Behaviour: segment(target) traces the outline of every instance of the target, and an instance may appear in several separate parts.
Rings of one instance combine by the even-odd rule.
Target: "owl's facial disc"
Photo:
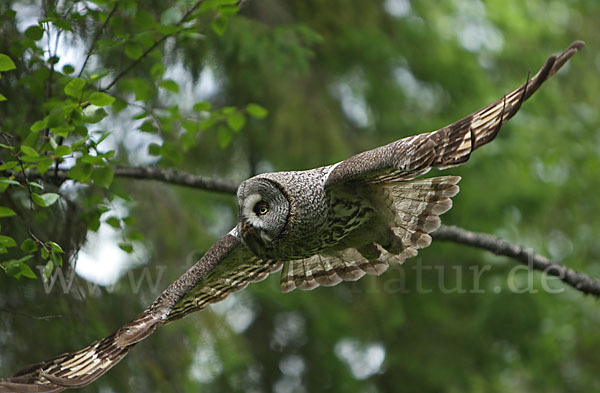
[[[288,218],[289,208],[289,202],[283,193],[270,181],[266,179],[256,178],[251,178],[242,184],[238,190],[239,217],[238,228],[238,232],[241,236],[244,243],[255,253],[260,254],[260,251],[273,242],[282,232],[285,227]]]

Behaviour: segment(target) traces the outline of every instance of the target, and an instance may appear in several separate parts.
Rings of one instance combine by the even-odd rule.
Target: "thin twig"
[[[442,226],[432,234],[433,239],[450,241],[490,251],[497,255],[507,256],[524,264],[535,270],[557,277],[567,284],[584,293],[600,297],[600,280],[560,264],[521,246],[510,243],[503,239],[488,234],[472,232],[455,226]]]
[[[14,156],[17,160],[19,164],[21,171],[23,177],[26,184],[26,187],[28,191],[29,195],[30,204],[30,208],[33,208],[33,199],[32,194],[33,194],[29,181],[28,177],[27,172],[24,168],[23,162],[21,158],[18,153],[13,153]]]
[[[162,43],[168,38],[180,32],[178,31],[172,33],[166,34],[158,40],[150,47],[145,51],[135,60],[115,77],[110,84],[101,90],[103,91],[107,91],[111,89],[121,78],[135,67],[149,54]],[[175,25],[175,26],[179,26],[184,23],[187,19],[201,4],[205,0],[199,0],[193,7],[189,9]]]
[[[5,312],[10,313],[16,315],[20,315],[28,317],[37,320],[46,320],[62,318],[63,316],[59,314],[53,315],[41,316],[37,316],[20,311],[13,310],[6,308],[0,308],[0,312]]]
[[[80,71],[78,74],[79,78],[82,74],[95,48],[95,46],[104,29],[113,15],[116,11],[121,1],[119,0],[114,5],[103,24],[98,30],[93,38],[92,43],[88,51]]]

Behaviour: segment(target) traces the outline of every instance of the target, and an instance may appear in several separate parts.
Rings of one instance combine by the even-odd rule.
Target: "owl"
[[[357,155],[338,163],[306,171],[265,173],[246,180],[237,188],[238,222],[235,228],[213,245],[198,262],[173,283],[140,315],[110,335],[78,351],[64,354],[21,370],[12,377],[0,380],[0,392],[56,392],[88,384],[106,372],[126,355],[134,345],[150,335],[159,327],[223,299],[232,293],[281,269],[281,288],[285,293],[296,288],[306,290],[322,286],[332,286],[346,280],[357,280],[366,274],[379,275],[391,265],[401,263],[431,243],[431,233],[440,226],[440,215],[452,208],[451,198],[458,193],[459,176],[450,176],[416,179],[433,168],[449,168],[466,162],[474,150],[492,140],[499,133],[501,127],[540,86],[547,79],[560,69],[584,44],[578,40],[558,56],[551,56],[537,73],[522,85],[493,103],[454,123],[438,130],[405,138]]]

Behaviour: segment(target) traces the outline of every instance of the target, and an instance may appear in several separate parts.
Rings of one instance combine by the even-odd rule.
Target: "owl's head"
[[[274,181],[259,177],[254,177],[243,182],[239,187],[237,192],[239,213],[237,229],[245,245],[257,255],[261,255],[261,250],[267,247],[280,237],[287,224],[290,210],[290,205],[288,199],[279,186]]]

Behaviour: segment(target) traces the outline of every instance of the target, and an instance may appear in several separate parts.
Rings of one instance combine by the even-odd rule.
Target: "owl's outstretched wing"
[[[197,263],[168,287],[153,303],[136,318],[109,336],[93,343],[78,351],[60,355],[54,358],[28,367],[18,372],[12,377],[0,380],[0,393],[39,392],[59,392],[68,388],[80,387],[90,383],[106,372],[123,358],[135,344],[152,334],[156,328],[223,299],[233,292],[242,289],[251,282],[263,279],[271,272],[280,268],[281,264],[262,260],[254,256],[241,244],[235,229],[212,246]]]
[[[295,289],[312,289],[320,285],[334,285],[343,280],[355,280],[366,274],[381,274],[390,264],[399,263],[416,255],[418,249],[428,246],[431,241],[430,233],[440,226],[439,216],[452,206],[450,198],[458,192],[458,177],[442,177],[408,182],[429,171],[432,167],[447,168],[467,162],[473,150],[491,141],[498,133],[502,125],[518,112],[521,106],[545,81],[559,70],[584,44],[577,40],[558,56],[551,56],[537,73],[522,85],[493,103],[456,122],[438,130],[405,138],[375,149],[358,154],[346,160],[323,169],[329,172],[324,182],[327,193],[332,195],[366,189],[372,206],[380,213],[385,212],[392,217],[387,224],[391,232],[384,241],[391,246],[385,247],[374,241],[369,249],[349,248],[318,254],[308,258],[285,262],[281,280],[282,290],[286,292]]]
[[[518,112],[522,103],[530,97],[547,79],[553,75],[585,44],[581,41],[576,41],[558,56],[550,56],[540,70],[524,84],[491,104],[442,129],[405,138],[377,148],[356,155],[333,166],[325,182],[326,187],[342,183],[357,181],[373,183],[410,180],[429,171],[432,167],[445,168],[462,164],[468,160],[472,151],[489,142],[497,135],[502,125]]]

